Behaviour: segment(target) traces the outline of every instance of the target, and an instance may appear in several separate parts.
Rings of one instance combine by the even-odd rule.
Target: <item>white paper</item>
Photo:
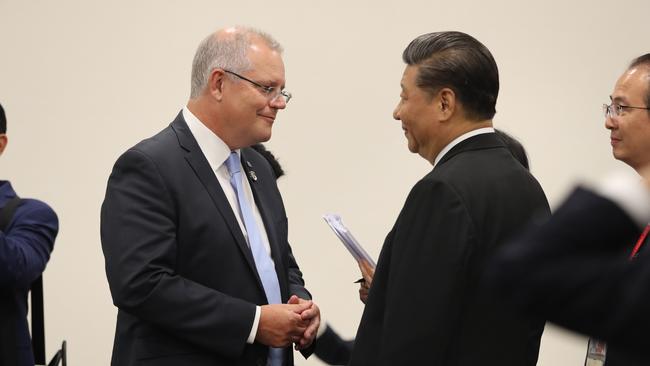
[[[322,216],[331,228],[357,262],[365,261],[371,265],[373,269],[377,266],[374,261],[354,237],[349,230],[343,223],[341,217],[337,214],[326,214]]]

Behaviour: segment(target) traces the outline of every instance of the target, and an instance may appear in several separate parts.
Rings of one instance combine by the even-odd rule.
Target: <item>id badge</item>
[[[596,339],[590,338],[588,344],[587,354],[584,366],[604,366],[606,358],[607,344],[604,342]]]

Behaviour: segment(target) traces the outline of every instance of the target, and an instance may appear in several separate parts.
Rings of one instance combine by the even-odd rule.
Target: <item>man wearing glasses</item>
[[[645,54],[634,60],[618,80],[610,97],[612,103],[603,105],[606,128],[610,130],[611,145],[614,157],[626,163],[638,173],[630,175],[620,174],[610,176],[594,188],[578,187],[558,209],[546,224],[533,228],[504,249],[490,268],[491,281],[494,287],[514,304],[533,316],[542,317],[573,330],[592,336],[588,347],[586,365],[647,365],[648,330],[650,326],[650,316],[647,310],[650,305],[650,249],[648,245],[648,223],[650,219],[650,103],[650,54]]]
[[[287,240],[287,219],[272,169],[264,158],[249,146],[269,139],[278,112],[286,107],[292,95],[284,90],[285,77],[281,46],[269,35],[253,29],[238,27],[220,30],[209,36],[199,45],[193,61],[190,100],[169,127],[125,152],[118,160],[109,179],[101,214],[101,236],[109,285],[118,313],[112,365],[131,365],[142,359],[153,365],[254,365],[293,366],[292,343],[308,357],[320,320],[319,308],[311,300]]]

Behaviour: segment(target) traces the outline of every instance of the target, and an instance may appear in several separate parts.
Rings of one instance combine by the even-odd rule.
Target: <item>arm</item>
[[[449,340],[459,324],[465,298],[464,294],[470,277],[472,253],[475,242],[475,229],[463,203],[452,188],[442,182],[420,181],[412,190],[392,232],[387,239],[391,241],[390,267],[382,269],[378,263],[368,301],[372,304],[378,296],[383,298],[385,290],[389,290],[385,299],[384,320],[383,329],[393,329],[400,336],[385,345],[380,352],[386,356],[399,354],[402,349],[421,349],[434,354],[444,354],[450,347]],[[423,344],[431,339],[440,340],[432,344]],[[385,283],[385,288],[377,287]]]
[[[518,308],[536,317],[542,317],[574,330],[610,341],[620,341],[641,346],[645,341],[637,334],[644,334],[650,323],[650,317],[645,310],[650,299],[650,268],[648,247],[634,262],[629,262],[628,257],[641,229],[613,202],[590,191],[578,188],[558,209],[548,222],[531,228],[521,237],[514,241],[501,252],[489,268],[490,282],[496,290]]]
[[[178,274],[177,208],[171,192],[153,160],[140,151],[130,150],[117,160],[109,181],[101,215],[101,229],[102,247],[106,261],[106,272],[115,305],[122,310],[179,338],[231,358],[239,358],[245,347],[255,313],[255,304],[228,295]],[[274,318],[285,317],[276,321],[290,322],[290,312],[274,312]]]
[[[54,245],[55,238],[58,232],[58,218],[52,209],[44,203],[36,200],[24,200],[15,212],[13,220],[6,232],[0,232],[0,288],[29,288],[30,284],[44,271]]]
[[[290,298],[288,304],[298,304],[309,307],[300,313],[302,320],[307,323],[304,332],[294,341],[296,344],[296,349],[301,351],[306,358],[314,351],[312,345],[320,325],[320,310],[318,306],[311,301],[311,295],[304,287],[304,281],[300,270],[289,246],[289,263],[288,263]]]

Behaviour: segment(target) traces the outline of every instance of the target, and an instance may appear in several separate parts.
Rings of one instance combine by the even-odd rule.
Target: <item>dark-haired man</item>
[[[27,319],[28,307],[27,296],[31,285],[44,271],[54,245],[55,238],[58,232],[58,219],[53,210],[46,203],[32,199],[19,199],[10,182],[1,179],[0,187],[0,365],[34,366],[34,358]],[[6,118],[2,106],[0,106],[0,155],[4,151],[8,143]],[[10,218],[8,210],[14,213]]]
[[[501,139],[495,135],[492,124],[499,87],[498,68],[488,49],[473,37],[460,32],[441,32],[422,35],[411,42],[402,55],[407,65],[402,78],[400,100],[393,117],[400,121],[411,152],[419,154],[433,165],[433,170],[413,187],[399,216],[383,245],[352,355],[350,366],[413,365],[532,365],[536,362],[543,323],[527,321],[506,311],[479,290],[481,270],[487,257],[506,239],[538,212],[548,215],[549,209],[544,193],[535,178],[515,159]]]
[[[649,364],[646,350],[649,344],[646,333],[650,323],[650,316],[647,309],[650,304],[650,251],[647,232],[642,235],[642,229],[650,220],[650,194],[647,183],[650,173],[650,53],[635,59],[619,78],[610,97],[611,103],[603,106],[605,126],[609,130],[613,155],[634,169],[640,175],[613,175],[593,188],[579,187],[559,207],[549,221],[540,226],[533,227],[502,250],[489,268],[490,282],[496,290],[518,308],[533,316],[547,319],[570,329],[595,337],[590,342],[586,365],[628,366]]]

